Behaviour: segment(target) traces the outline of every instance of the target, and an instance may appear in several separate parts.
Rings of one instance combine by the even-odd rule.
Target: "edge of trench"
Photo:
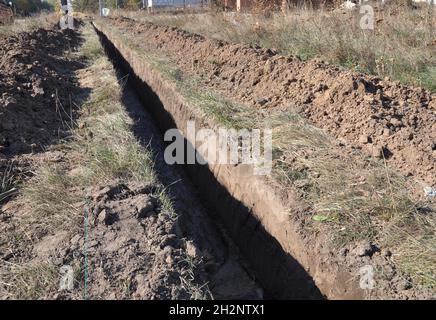
[[[184,169],[206,207],[211,210],[226,230],[254,272],[256,277],[268,296],[277,299],[362,299],[362,293],[349,273],[338,271],[337,267],[323,265],[322,258],[307,247],[290,222],[285,225],[276,212],[286,212],[286,204],[274,194],[273,190],[260,178],[244,174],[242,166],[214,165],[182,165]],[[206,121],[195,117],[195,112],[174,89],[163,80],[159,74],[151,69],[132,52],[100,25],[93,20],[92,24],[109,58],[117,69],[129,74],[129,81],[146,109],[152,116],[161,132],[175,128],[179,129],[184,135],[185,142],[189,149],[192,145],[186,137],[186,122],[195,118],[197,129],[206,126]]]

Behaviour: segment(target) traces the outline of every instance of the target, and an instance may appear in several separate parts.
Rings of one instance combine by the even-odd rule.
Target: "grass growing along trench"
[[[394,170],[389,168],[384,161],[369,158],[359,153],[339,148],[335,139],[323,131],[311,125],[303,117],[288,111],[273,111],[267,115],[258,113],[255,109],[236,103],[201,85],[199,80],[183,72],[169,58],[155,52],[146,45],[135,40],[136,36],[123,34],[116,27],[106,26],[114,36],[123,39],[123,43],[136,53],[144,63],[163,75],[192,106],[196,107],[215,123],[227,128],[271,128],[273,132],[273,177],[284,188],[296,188],[304,200],[311,206],[307,215],[313,218],[307,228],[330,234],[331,245],[339,249],[347,245],[364,240],[392,250],[399,269],[406,274],[410,274],[414,282],[428,288],[436,289],[436,215],[431,203],[415,199],[409,191],[408,186],[410,182]]]

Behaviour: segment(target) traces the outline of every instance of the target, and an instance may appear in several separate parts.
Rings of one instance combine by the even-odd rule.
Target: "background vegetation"
[[[6,0],[7,3],[11,2],[15,12],[15,14],[23,16],[28,16],[34,13],[37,13],[43,11],[52,11],[54,7],[54,2],[55,4],[56,0],[45,1],[39,0]]]
[[[435,35],[436,16],[432,7],[425,5],[413,9],[405,5],[393,4],[381,10],[376,10],[374,30],[364,30],[359,26],[360,16],[357,10],[353,12],[338,10],[332,11],[316,10],[305,7],[294,7],[284,14],[280,12],[261,14],[237,14],[233,12],[211,12],[200,14],[146,14],[142,12],[123,12],[122,14],[138,20],[179,27],[188,31],[223,40],[238,43],[247,43],[267,48],[273,48],[286,55],[296,55],[303,59],[317,58],[352,70],[397,80],[404,84],[424,87],[436,92],[436,57],[434,53],[436,44]]]

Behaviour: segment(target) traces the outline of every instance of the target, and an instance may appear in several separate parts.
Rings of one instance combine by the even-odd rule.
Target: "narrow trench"
[[[175,212],[179,215],[178,224],[182,235],[192,240],[203,249],[211,253],[219,264],[218,268],[206,268],[206,272],[210,273],[209,286],[214,297],[220,299],[240,298],[249,299],[262,299],[267,298],[260,284],[256,281],[252,271],[246,261],[242,258],[233,242],[219,223],[213,220],[200,200],[198,194],[183,170],[179,167],[167,165],[164,160],[164,151],[165,145],[160,132],[154,123],[153,119],[128,81],[129,75],[118,69],[117,73],[118,81],[122,89],[122,102],[133,123],[132,129],[135,136],[143,147],[147,148],[152,151],[154,162],[154,170],[160,182],[167,186],[166,192],[171,197]],[[218,273],[217,269],[225,270]],[[238,282],[234,282],[235,278],[238,278]]]
[[[233,197],[231,193],[217,181],[214,175],[207,166],[197,165],[179,165],[173,166],[182,177],[186,177],[183,182],[188,189],[192,189],[197,194],[202,206],[206,208],[211,220],[216,226],[220,233],[220,237],[225,239],[231,250],[231,255],[241,255],[243,258],[235,258],[246,271],[250,275],[256,280],[256,284],[262,288],[264,299],[324,299],[323,295],[311,277],[300,263],[285,251],[276,239],[265,230],[262,224],[243,203]],[[120,78],[128,80],[125,86],[124,102],[128,109],[131,104],[132,91],[142,104],[142,110],[134,109],[127,110],[133,119],[149,114],[150,120],[135,121],[134,131],[139,140],[153,148],[153,140],[148,145],[151,127],[147,129],[147,121],[153,122],[161,133],[152,136],[159,139],[159,143],[163,143],[163,132],[176,126],[173,116],[167,112],[157,94],[143,81],[137,76],[130,65],[103,33],[95,29],[106,52],[119,74],[127,76]],[[163,164],[159,165],[157,160],[157,172],[164,183],[170,182],[169,177],[162,168],[167,165]],[[238,277],[233,284],[235,289],[243,284]],[[188,149],[193,147],[185,140],[185,144]],[[180,192],[178,196],[187,197]]]

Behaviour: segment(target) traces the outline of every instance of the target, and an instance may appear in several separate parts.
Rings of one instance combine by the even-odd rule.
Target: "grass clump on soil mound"
[[[297,55],[304,59],[319,58],[357,71],[398,80],[405,84],[425,87],[436,92],[436,66],[434,55],[434,35],[432,27],[436,22],[432,6],[426,6],[418,10],[393,5],[375,13],[375,30],[362,30],[359,26],[360,16],[348,12],[344,14],[340,11],[327,12],[304,8],[296,8],[285,14],[277,14],[263,15],[215,13],[176,15],[167,14],[149,15],[128,12],[123,14],[139,20],[143,20],[159,24],[174,26],[210,37],[237,43],[247,43],[268,48],[274,48],[285,54]]]
[[[137,35],[127,36],[123,35],[123,41],[145,61],[172,83],[187,100],[219,125],[229,128],[271,128],[273,132],[273,179],[279,183],[283,189],[295,188],[309,205],[306,217],[299,217],[305,221],[305,228],[328,236],[331,244],[339,250],[362,241],[393,252],[393,258],[400,273],[410,274],[413,282],[428,288],[435,288],[436,262],[435,214],[431,203],[416,200],[409,191],[409,182],[403,176],[387,166],[384,159],[378,160],[364,155],[360,152],[345,147],[324,131],[309,124],[307,120],[292,111],[274,110],[267,114],[259,110],[233,102],[201,84],[201,80],[185,73],[170,59],[157,54],[135,40]],[[121,32],[116,28],[109,28],[114,35],[121,36]],[[233,112],[222,112],[229,109]]]
[[[16,190],[15,185],[15,176],[13,170],[13,165],[15,165],[11,162],[9,162],[2,166],[2,170],[0,173],[0,203],[1,203],[9,197],[14,194]]]

